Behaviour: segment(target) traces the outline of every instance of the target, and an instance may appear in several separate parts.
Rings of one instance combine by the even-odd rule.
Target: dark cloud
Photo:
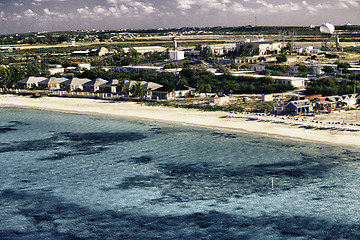
[[[10,1],[0,1],[0,34],[34,31],[44,31],[86,29],[96,28],[101,29],[144,28],[195,26],[216,26],[220,25],[235,26],[253,24],[256,15],[259,25],[299,25],[320,24],[324,22],[330,22],[334,24],[344,24],[348,23],[359,24],[358,14],[360,7],[360,0],[341,0],[337,1],[331,0],[255,0],[176,0],[172,1],[158,0],[50,0],[33,0],[29,1],[17,0]]]

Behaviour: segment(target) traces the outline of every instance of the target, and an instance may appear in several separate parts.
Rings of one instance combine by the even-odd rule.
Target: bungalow
[[[285,108],[288,113],[295,115],[304,114],[309,113],[313,111],[312,103],[308,100],[300,100],[296,101],[292,101],[288,104],[287,104]]]
[[[49,78],[44,80],[38,83],[39,88],[42,89],[56,90],[60,90],[61,88],[61,84],[69,80],[66,78],[59,78],[51,77]]]
[[[28,77],[22,80],[18,81],[17,85],[19,89],[30,89],[34,86],[39,87],[39,82],[46,80],[46,78],[44,77],[36,77],[30,76],[32,77]]]
[[[229,96],[225,95],[220,96],[217,94],[213,95],[215,96],[210,97],[210,103],[216,105],[224,105],[228,104],[230,100]]]
[[[185,98],[193,96],[195,91],[195,88],[192,88],[188,86],[178,87],[175,91],[168,92],[165,88],[156,89],[155,91],[152,91],[152,99],[166,99],[166,100],[170,99],[181,98]]]
[[[327,101],[329,101],[335,103],[341,103],[342,105],[342,107],[356,107],[357,103],[357,98],[358,100],[359,96],[358,94],[347,94],[349,95],[335,96],[331,96],[325,97]]]
[[[109,92],[114,94],[117,93],[117,89],[119,82],[119,80],[115,79],[113,80],[111,80],[99,86],[101,92]]]
[[[125,81],[125,88],[127,92],[130,92],[132,87],[133,87],[135,84],[140,83],[140,85],[147,93],[147,98],[151,98],[153,90],[157,90],[163,87],[164,86],[153,82],[140,81]]]
[[[84,87],[83,86],[84,84],[91,81],[90,79],[82,78],[83,79],[77,78],[73,78],[64,82],[65,85],[67,90],[72,91],[83,91]]]
[[[101,87],[100,86],[105,84],[109,81],[100,78],[96,78],[96,79],[90,81],[83,84],[83,90],[87,92],[99,92]]]

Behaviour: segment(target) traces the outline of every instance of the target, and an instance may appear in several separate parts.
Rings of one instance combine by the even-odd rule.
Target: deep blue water
[[[310,239],[360,239],[360,150],[342,147],[268,138],[249,134],[229,133],[193,127],[175,126],[162,123],[89,115],[81,115],[22,109],[0,108],[0,239]]]

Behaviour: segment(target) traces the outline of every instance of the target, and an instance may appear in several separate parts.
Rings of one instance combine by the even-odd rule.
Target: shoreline
[[[242,118],[228,118],[229,113],[223,112],[206,112],[192,109],[170,108],[169,107],[147,106],[131,102],[112,102],[103,100],[76,98],[68,98],[50,97],[34,98],[12,95],[0,95],[0,107],[7,107],[26,108],[50,111],[55,111],[68,113],[102,115],[122,117],[132,119],[139,119],[151,121],[157,121],[171,124],[189,126],[210,128],[215,130],[247,133],[277,138],[309,142],[360,148],[360,132],[335,130],[329,129],[308,129],[302,128],[288,124],[277,124],[272,122],[252,121]]]

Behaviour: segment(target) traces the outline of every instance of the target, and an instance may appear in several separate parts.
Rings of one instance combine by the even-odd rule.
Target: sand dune
[[[111,102],[102,100],[86,99],[62,98],[51,97],[33,98],[10,95],[0,95],[0,107],[15,107],[30,108],[46,110],[76,113],[109,115],[122,117],[143,119],[160,121],[175,124],[179,124],[206,127],[227,131],[249,132],[251,133],[283,138],[313,142],[356,147],[360,147],[360,131],[346,131],[330,129],[305,128],[285,123],[281,124],[269,121],[250,121],[245,118],[228,118],[229,113],[223,112],[206,112],[195,110],[161,107],[152,107],[130,102]]]

